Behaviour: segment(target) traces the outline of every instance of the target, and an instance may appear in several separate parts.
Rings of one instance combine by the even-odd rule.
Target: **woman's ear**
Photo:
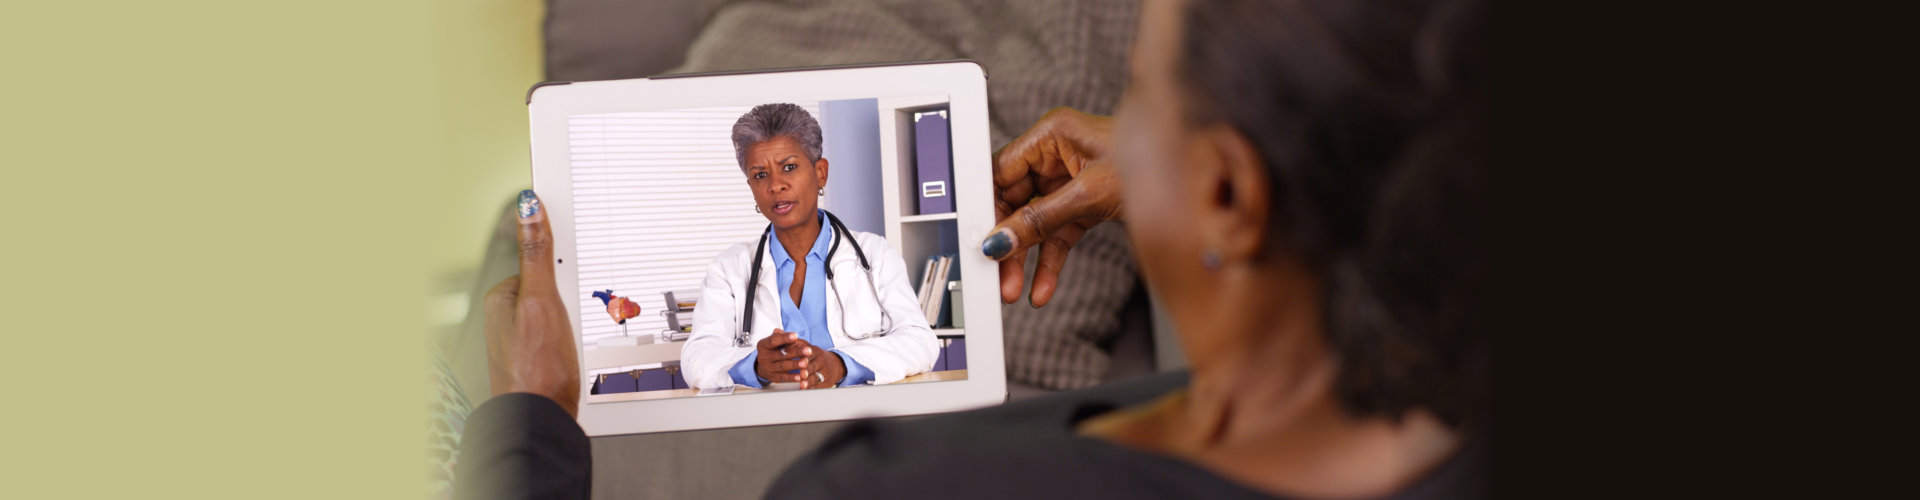
[[[829,171],[829,163],[827,159],[820,158],[814,161],[814,166],[820,187],[825,187],[827,183]]]
[[[1233,127],[1225,124],[1217,124],[1203,129],[1200,133],[1217,161],[1218,168],[1210,199],[1212,207],[1225,217],[1214,243],[1226,261],[1241,262],[1257,259],[1263,250],[1267,237],[1272,195],[1268,181],[1270,176],[1266,163],[1245,135]]]

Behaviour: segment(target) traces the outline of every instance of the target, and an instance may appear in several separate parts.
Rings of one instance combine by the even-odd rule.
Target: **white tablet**
[[[529,94],[533,186],[545,203],[555,236],[557,280],[579,343],[583,383],[579,422],[593,436],[943,412],[1000,404],[1006,396],[997,266],[977,249],[994,222],[985,74],[973,60],[684,75],[629,80],[538,84]],[[810,368],[839,365],[841,370],[792,371],[800,352],[814,352]],[[810,372],[808,391],[776,377]],[[805,341],[766,341],[777,328]]]

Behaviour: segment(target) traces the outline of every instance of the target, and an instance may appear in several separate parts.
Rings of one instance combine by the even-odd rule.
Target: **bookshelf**
[[[950,100],[944,95],[879,98],[877,105],[880,154],[883,225],[888,243],[900,252],[904,262],[909,268],[908,279],[918,289],[918,279],[929,256],[959,252],[960,211],[923,215],[918,213],[918,188],[914,141],[914,114],[948,109]],[[964,335],[964,330],[941,328],[936,333],[954,336]],[[965,269],[956,271],[956,278],[964,281]],[[991,227],[993,221],[967,221]],[[947,293],[943,283],[937,292]]]
[[[943,213],[941,214],[902,216],[900,219],[901,224],[931,221],[952,220],[957,220],[958,213]]]

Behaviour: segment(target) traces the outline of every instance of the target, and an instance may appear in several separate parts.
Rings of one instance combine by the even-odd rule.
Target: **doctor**
[[[691,387],[713,388],[737,385],[758,388],[774,383],[797,383],[801,389],[890,383],[931,369],[939,348],[908,283],[905,263],[880,235],[846,230],[833,215],[816,207],[828,178],[828,161],[821,157],[822,133],[817,121],[797,104],[761,104],[741,117],[731,131],[736,157],[755,200],[755,209],[771,222],[769,232],[723,251],[708,267],[691,334],[681,353],[682,373]]]

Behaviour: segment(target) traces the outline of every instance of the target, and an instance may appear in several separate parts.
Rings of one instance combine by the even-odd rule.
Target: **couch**
[[[1049,107],[1063,105],[1109,114],[1123,84],[1125,55],[1137,14],[1136,0],[1095,0],[1071,2],[975,1],[912,1],[548,0],[543,37],[547,81],[578,81],[632,78],[679,72],[964,57],[981,60],[988,70],[995,147],[1008,142]],[[1122,227],[1111,223],[1098,226],[1069,260],[1060,298],[1047,308],[1035,310],[1023,300],[1003,308],[1007,330],[1010,399],[1019,399],[1185,366],[1175,339],[1133,270]],[[594,438],[595,498],[756,498],[790,460],[815,446],[839,423],[813,423]],[[480,296],[493,284],[517,272],[511,198],[503,192],[499,219],[471,288],[473,304],[466,322],[443,346],[470,399],[486,399]],[[770,21],[814,28],[808,45],[744,34],[744,23]],[[1062,66],[1066,75],[1029,76],[1021,69],[1041,64]]]

